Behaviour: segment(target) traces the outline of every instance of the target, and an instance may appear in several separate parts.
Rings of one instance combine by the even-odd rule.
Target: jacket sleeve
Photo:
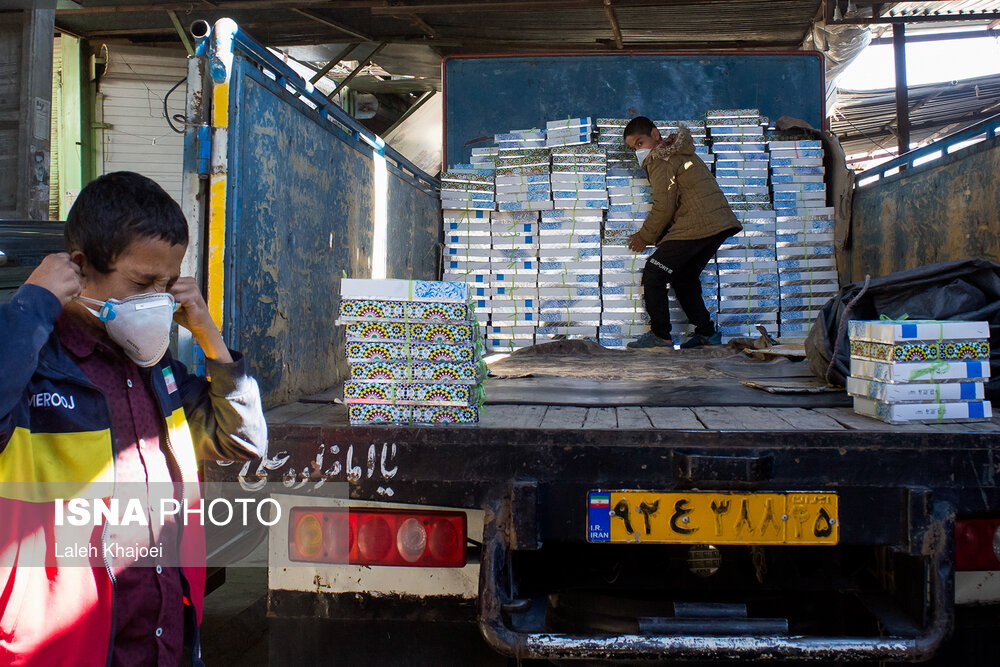
[[[656,244],[673,224],[678,202],[678,188],[676,180],[676,169],[667,161],[661,159],[649,158],[647,162],[647,172],[652,190],[653,203],[652,208],[638,233],[641,238],[649,244]]]
[[[4,448],[13,431],[12,414],[37,367],[40,352],[52,333],[55,322],[62,310],[62,306],[58,298],[45,288],[34,285],[22,285],[7,304],[0,305],[0,329],[3,333],[3,343],[0,347],[0,434],[0,452]]]
[[[205,460],[244,460],[267,456],[267,430],[258,386],[255,380],[246,373],[246,362],[240,353],[232,351],[233,363],[224,364],[206,360],[206,369],[209,379],[190,374],[182,363],[172,359],[172,370],[178,381],[181,397],[198,459]]]

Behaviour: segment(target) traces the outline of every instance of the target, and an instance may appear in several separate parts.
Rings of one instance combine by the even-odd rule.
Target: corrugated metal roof
[[[1000,74],[946,83],[912,86],[908,88],[911,131],[911,142],[915,143],[938,137],[1000,112]],[[895,127],[896,123],[895,93],[893,89],[870,91],[839,91],[836,112],[831,120],[831,129],[840,139],[848,156],[866,154],[882,149],[895,151],[896,145]]]
[[[334,23],[376,40],[417,41],[438,48],[446,54],[501,48],[535,50],[556,46],[600,49],[616,47],[613,30],[601,0],[560,0],[525,2],[491,0],[448,2],[396,2],[353,0],[330,2],[274,0],[216,0],[217,10],[198,4],[169,2],[125,3],[108,0],[80,0],[81,9],[57,11],[57,25],[71,32],[95,39],[126,37],[138,41],[174,41],[178,40],[166,10],[174,8],[183,24],[229,16],[258,39],[270,45],[312,44],[342,40],[346,35],[329,24]],[[614,0],[611,5],[626,48],[646,45],[723,44],[735,42],[752,46],[788,48],[800,44],[821,6],[821,0]],[[427,10],[410,11],[415,5]]]

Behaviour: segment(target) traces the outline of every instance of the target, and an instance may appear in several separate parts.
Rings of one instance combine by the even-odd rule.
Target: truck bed
[[[730,347],[696,350],[632,351],[609,350],[583,341],[561,341],[525,349],[510,355],[494,355],[486,387],[487,401],[479,426],[460,425],[425,427],[436,429],[587,429],[729,431],[793,431],[944,432],[959,433],[1000,431],[1000,421],[930,424],[893,425],[853,413],[849,398],[841,391],[831,391],[810,374],[801,358],[764,352],[758,358]],[[348,427],[346,407],[339,402],[343,395],[340,386],[271,410],[266,414],[271,427],[288,425]]]

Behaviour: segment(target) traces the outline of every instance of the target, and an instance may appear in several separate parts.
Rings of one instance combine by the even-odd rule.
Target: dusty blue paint
[[[465,142],[484,136],[508,130],[543,126],[547,120],[581,116],[626,118],[641,114],[660,119],[696,119],[712,108],[754,107],[773,120],[786,114],[806,121],[819,128],[824,120],[824,68],[820,54],[805,52],[797,54],[612,55],[457,58],[445,61],[446,163],[467,162],[471,152]]]
[[[387,278],[423,279],[436,280],[439,276],[438,270],[439,246],[442,227],[439,198],[436,193],[414,187],[412,178],[390,166],[388,176],[388,193]]]
[[[851,281],[863,280],[866,273],[876,277],[897,271],[943,261],[979,257],[1000,261],[1000,137],[993,137],[929,164],[911,168],[873,184],[856,189],[853,197],[850,245],[843,255],[842,276]]]
[[[234,67],[230,124],[226,307],[227,339],[247,356],[268,405],[283,403],[334,386],[347,369],[343,357],[343,333],[334,325],[342,270],[352,277],[370,276],[373,209],[373,169],[370,149],[334,124],[322,118],[239,57]]]

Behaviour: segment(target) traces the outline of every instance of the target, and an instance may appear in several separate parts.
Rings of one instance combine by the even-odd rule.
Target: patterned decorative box
[[[355,404],[347,406],[351,425],[378,424],[472,424],[479,422],[479,409],[474,407],[420,406],[403,406],[387,404]]]
[[[416,383],[397,382],[377,380],[378,381],[347,381],[344,387],[346,403],[409,405],[441,405],[462,407],[477,406],[486,398],[478,385]]]
[[[894,344],[851,339],[851,357],[883,362],[912,362],[938,360],[972,360],[981,359],[988,360],[990,355],[990,346],[988,341],[959,341],[898,343]]]
[[[964,341],[989,339],[989,326],[987,322],[976,322],[921,320],[892,321],[886,320],[853,320],[848,323],[848,333],[851,340],[866,340],[876,342],[892,343],[912,341],[934,341],[955,340]]]
[[[370,361],[350,364],[350,380],[380,380],[458,384],[474,384],[485,378],[485,367],[479,362],[457,362],[393,361]]]
[[[413,343],[408,345],[404,342],[369,342],[351,341],[346,344],[347,359],[350,363],[365,361],[392,360],[406,360],[459,363],[464,362],[474,362],[477,358],[477,351],[475,345],[471,344],[454,345],[450,344],[422,343]]]
[[[365,299],[349,299],[341,299],[340,308],[340,318],[343,322],[377,320],[392,322],[458,322],[474,319],[472,309],[469,304],[437,302],[393,301],[381,301]]]
[[[474,343],[478,337],[477,326],[474,322],[467,324],[420,323],[388,322],[348,322],[346,329],[347,341],[358,340],[417,341],[455,344]],[[457,284],[466,285],[462,283],[448,283]]]

